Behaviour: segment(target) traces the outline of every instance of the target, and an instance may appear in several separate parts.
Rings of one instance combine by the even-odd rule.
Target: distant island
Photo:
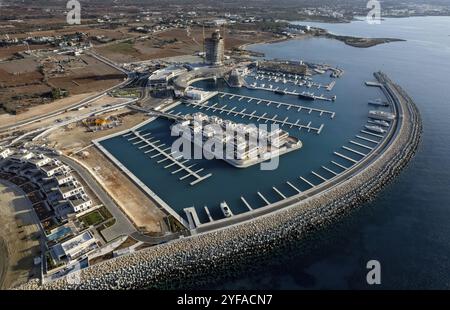
[[[361,48],[366,48],[374,46],[381,44],[395,42],[406,41],[406,40],[394,38],[369,38],[349,36],[332,34],[325,29],[316,27],[312,27],[304,25],[289,24],[285,29],[285,35],[292,38],[322,37],[338,40],[350,46]]]
[[[407,41],[403,39],[389,38],[366,38],[347,36],[338,35],[332,34],[327,32],[324,36],[331,39],[335,39],[341,41],[350,46],[356,47],[359,48],[366,48],[374,46],[381,44],[394,42]]]

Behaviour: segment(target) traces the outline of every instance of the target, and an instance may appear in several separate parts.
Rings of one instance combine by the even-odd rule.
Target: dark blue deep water
[[[299,247],[282,256],[274,257],[270,263],[253,272],[246,272],[234,280],[221,283],[217,288],[250,289],[334,289],[371,288],[394,289],[450,289],[450,283],[450,103],[450,17],[421,17],[413,18],[384,20],[381,25],[369,25],[364,22],[354,22],[350,24],[312,24],[328,29],[336,34],[402,38],[408,41],[382,45],[366,49],[352,48],[340,42],[324,39],[296,40],[285,42],[252,46],[253,50],[264,52],[267,58],[284,58],[328,63],[338,65],[351,71],[358,70],[364,75],[377,70],[384,71],[414,98],[421,112],[424,127],[423,140],[417,155],[402,174],[380,194],[374,202],[359,209],[342,221],[320,233],[309,241],[309,247]],[[382,270],[382,284],[376,287],[366,285],[366,262],[372,259],[380,260]]]
[[[242,194],[255,209],[264,204],[257,194],[259,190],[271,203],[281,199],[273,190],[273,185],[286,195],[296,194],[285,184],[288,180],[303,190],[308,189],[297,177],[302,176],[317,184],[321,182],[311,174],[312,169],[329,179],[325,170],[320,170],[322,165],[330,166],[331,159],[348,165],[332,154],[348,143],[362,128],[367,120],[367,101],[381,96],[379,90],[364,86],[364,81],[373,79],[373,72],[383,70],[415,99],[422,115],[424,127],[423,141],[417,155],[403,173],[379,195],[375,201],[353,212],[349,216],[282,254],[271,257],[269,262],[254,262],[254,268],[215,286],[216,288],[249,289],[332,289],[371,288],[366,283],[366,263],[373,259],[380,261],[382,270],[382,284],[374,288],[450,288],[450,149],[450,17],[423,17],[425,18],[386,19],[379,25],[370,25],[360,21],[349,24],[315,24],[338,34],[375,37],[393,37],[407,40],[363,49],[355,48],[338,41],[319,38],[255,45],[251,49],[264,52],[267,58],[289,59],[331,64],[345,69],[345,75],[338,80],[331,94],[337,94],[337,102],[299,102],[298,98],[242,89],[229,89],[219,83],[203,82],[197,86],[214,87],[231,92],[319,108],[336,112],[335,119],[269,107],[257,107],[243,101],[215,98],[209,102],[250,111],[256,110],[292,120],[300,119],[302,123],[312,122],[315,127],[324,124],[324,131],[319,135],[293,129],[287,129],[305,143],[301,150],[281,157],[280,166],[276,171],[263,172],[256,167],[241,170],[233,168],[222,161],[198,161],[198,166],[214,174],[211,178],[193,187],[186,181],[180,181],[167,170],[122,136],[101,142],[107,149],[183,217],[183,208],[194,206],[202,222],[209,221],[203,207],[207,205],[215,221],[223,216],[218,206],[225,199],[235,214],[247,211],[240,198]],[[173,140],[168,131],[169,121],[158,120],[143,127],[144,131],[152,132],[155,137],[168,145]],[[197,110],[179,105],[173,112],[189,113]],[[230,115],[228,118],[246,122]],[[317,91],[329,95],[327,91]]]

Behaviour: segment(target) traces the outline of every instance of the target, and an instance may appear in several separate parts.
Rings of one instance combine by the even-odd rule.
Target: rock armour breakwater
[[[24,289],[118,289],[163,288],[170,286],[172,282],[183,283],[191,283],[246,262],[282,246],[298,241],[310,232],[325,226],[353,209],[370,200],[388,183],[398,175],[414,155],[420,142],[422,127],[419,111],[413,101],[399,86],[394,84],[383,73],[376,73],[377,79],[389,87],[396,96],[404,114],[399,121],[399,129],[392,141],[379,156],[350,179],[337,185],[330,189],[298,203],[292,206],[238,225],[145,249],[132,254],[107,261],[81,271],[81,281],[77,283],[69,283],[65,278],[41,285],[36,281],[27,283],[19,288]]]

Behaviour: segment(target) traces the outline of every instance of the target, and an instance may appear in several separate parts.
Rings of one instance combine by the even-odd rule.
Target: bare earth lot
[[[161,228],[160,223],[163,219],[164,215],[150,198],[144,193],[119,169],[94,146],[92,146],[92,140],[132,127],[147,119],[148,118],[140,113],[127,114],[130,112],[124,109],[120,111],[104,115],[102,116],[126,114],[120,117],[124,124],[115,128],[102,131],[92,132],[88,132],[84,126],[79,124],[54,131],[47,139],[50,145],[55,145],[66,154],[69,155],[84,148],[83,152],[73,156],[79,161],[83,163],[97,178],[101,182],[103,186],[132,221],[145,232],[154,233],[161,232]]]
[[[203,50],[203,30],[199,28],[193,28],[189,32],[185,29],[172,29],[156,34],[150,35],[148,39],[131,40],[123,42],[101,46],[95,48],[98,53],[119,63],[133,62],[138,61],[156,59],[184,55],[189,55]],[[262,32],[251,32],[232,30],[225,33],[225,49],[231,49],[244,44],[260,42],[274,39],[273,34]],[[211,30],[209,29],[205,31],[205,36],[210,36]]]
[[[39,234],[39,229],[34,223],[34,215],[29,200],[14,186],[0,182],[0,289],[5,289],[13,287],[26,282],[31,277],[37,277],[40,271],[34,266],[33,261],[34,257],[39,255],[40,248],[38,239],[36,238]]]
[[[40,106],[47,103],[52,102],[50,94],[53,89],[64,89],[68,91],[70,96],[91,92],[95,92],[107,89],[122,82],[125,77],[122,73],[90,56],[84,55],[77,59],[70,58],[70,56],[48,57],[39,58],[33,57],[21,59],[0,63],[0,103],[3,108],[3,112],[12,112],[17,110],[20,114],[25,112],[34,106]],[[42,72],[41,66],[49,63],[59,63],[64,69],[64,73],[56,75],[48,75]]]
[[[94,146],[89,149],[89,156],[82,159],[77,158],[92,170],[94,170],[102,184],[113,198],[127,215],[135,224],[139,228],[146,232],[161,232],[161,226],[160,222],[163,220],[164,214],[160,211],[152,200],[147,196],[125,175]]]
[[[27,111],[23,113],[16,115],[4,114],[0,114],[0,124],[3,126],[12,125],[18,122],[44,114],[50,113],[50,112],[73,105],[82,100],[94,94],[92,93],[85,93],[87,94],[76,95],[66,98],[55,101],[51,103],[41,105],[32,107]]]

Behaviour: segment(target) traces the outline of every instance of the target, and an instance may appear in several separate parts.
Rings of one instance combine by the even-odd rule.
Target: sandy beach
[[[30,279],[39,276],[39,268],[35,267],[33,263],[34,257],[38,256],[40,248],[39,243],[39,231],[38,227],[35,223],[35,216],[34,212],[31,208],[31,204],[22,191],[16,186],[0,179],[0,289],[8,289],[24,283]]]

